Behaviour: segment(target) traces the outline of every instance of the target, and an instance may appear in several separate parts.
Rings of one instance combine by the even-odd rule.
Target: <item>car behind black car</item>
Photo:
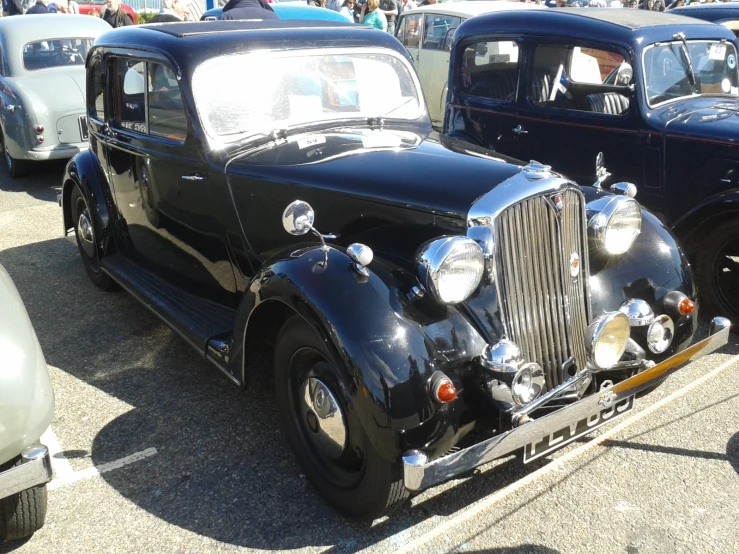
[[[433,132],[412,63],[402,46],[388,34],[349,25],[309,21],[215,22],[118,29],[98,39],[88,58],[88,108],[91,148],[68,163],[61,196],[65,231],[74,231],[88,277],[103,290],[119,284],[155,313],[237,386],[247,387],[255,349],[273,344],[275,393],[285,433],[308,478],[325,498],[345,514],[373,518],[401,504],[409,495],[523,448],[526,461],[542,456],[632,408],[635,394],[649,390],[687,361],[719,347],[727,341],[728,321],[716,319],[709,338],[690,346],[697,322],[692,274],[670,231],[633,199],[593,187],[579,187],[542,164],[522,165],[492,152]]]

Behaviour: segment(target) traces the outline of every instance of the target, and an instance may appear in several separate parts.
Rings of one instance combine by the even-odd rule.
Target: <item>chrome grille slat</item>
[[[536,361],[544,368],[548,387],[558,386],[565,378],[561,369],[566,360],[574,356],[579,370],[585,365],[585,351],[584,340],[589,311],[587,291],[588,268],[584,202],[582,194],[574,188],[566,188],[560,192],[534,196],[509,207],[495,218],[496,254],[495,280],[499,289],[505,326],[509,338],[518,344],[527,361]],[[571,257],[574,252],[579,258],[579,274],[574,278],[570,274]]]

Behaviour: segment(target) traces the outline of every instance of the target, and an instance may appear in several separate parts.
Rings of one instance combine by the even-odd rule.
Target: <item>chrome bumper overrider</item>
[[[619,402],[646,389],[677,370],[685,364],[716,350],[728,342],[730,327],[728,320],[717,318],[711,323],[711,336],[691,346],[672,357],[632,377],[584,398],[573,404],[549,414],[467,448],[429,462],[423,452],[409,451],[403,457],[405,487],[412,491],[420,491],[465,473],[492,460],[508,455],[534,441]]]
[[[26,448],[21,455],[22,463],[12,468],[0,473],[0,499],[8,497],[30,488],[47,483],[51,480],[52,474],[52,469],[48,450],[45,446],[37,444]]]

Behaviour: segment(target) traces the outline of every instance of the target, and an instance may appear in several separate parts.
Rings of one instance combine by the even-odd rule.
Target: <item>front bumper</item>
[[[21,464],[0,473],[0,499],[6,498],[33,487],[44,484],[50,481],[52,476],[52,469],[48,450],[45,446],[38,444],[27,448],[21,453]]]
[[[728,320],[716,318],[712,324],[710,336],[662,362],[632,377],[584,398],[571,405],[524,424],[511,430],[444,457],[429,462],[423,453],[418,451],[407,451],[403,457],[405,487],[409,490],[419,491],[456,477],[493,460],[510,454],[541,438],[564,428],[603,409],[614,405],[658,383],[687,363],[717,350],[728,342],[730,327]]]

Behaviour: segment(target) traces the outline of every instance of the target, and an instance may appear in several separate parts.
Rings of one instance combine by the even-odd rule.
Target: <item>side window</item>
[[[2,48],[0,48],[0,73],[1,77],[6,75],[5,62],[3,54]]]
[[[90,68],[88,72],[87,89],[87,102],[88,106],[87,111],[90,118],[103,122],[104,120],[104,77],[102,57],[98,56],[94,56],[91,60]]]
[[[519,59],[519,48],[516,42],[510,41],[490,41],[473,43],[466,47],[462,54],[461,71],[457,76],[456,85],[460,93],[500,101],[511,101],[515,100],[518,79]]]
[[[113,84],[112,88],[113,102],[113,126],[141,133],[147,133],[146,109],[146,62],[121,58],[115,58],[112,65],[113,73]]]
[[[149,78],[148,99],[149,113],[149,131],[151,135],[159,136],[182,141],[186,138],[188,126],[181,94],[176,76],[170,68],[162,64],[152,62],[148,63]]]
[[[424,28],[424,39],[422,48],[426,50],[450,50],[452,38],[455,30],[461,24],[461,18],[452,16],[442,15],[425,15]]]
[[[401,25],[397,33],[397,37],[401,42],[402,44],[408,48],[419,48],[419,37],[421,14],[403,16]]]
[[[613,115],[621,115],[627,113],[629,108],[629,89],[633,76],[632,68],[619,53],[597,49],[556,44],[537,46],[534,52],[533,67],[529,81],[528,98],[536,106]],[[621,91],[613,87],[623,87]]]

